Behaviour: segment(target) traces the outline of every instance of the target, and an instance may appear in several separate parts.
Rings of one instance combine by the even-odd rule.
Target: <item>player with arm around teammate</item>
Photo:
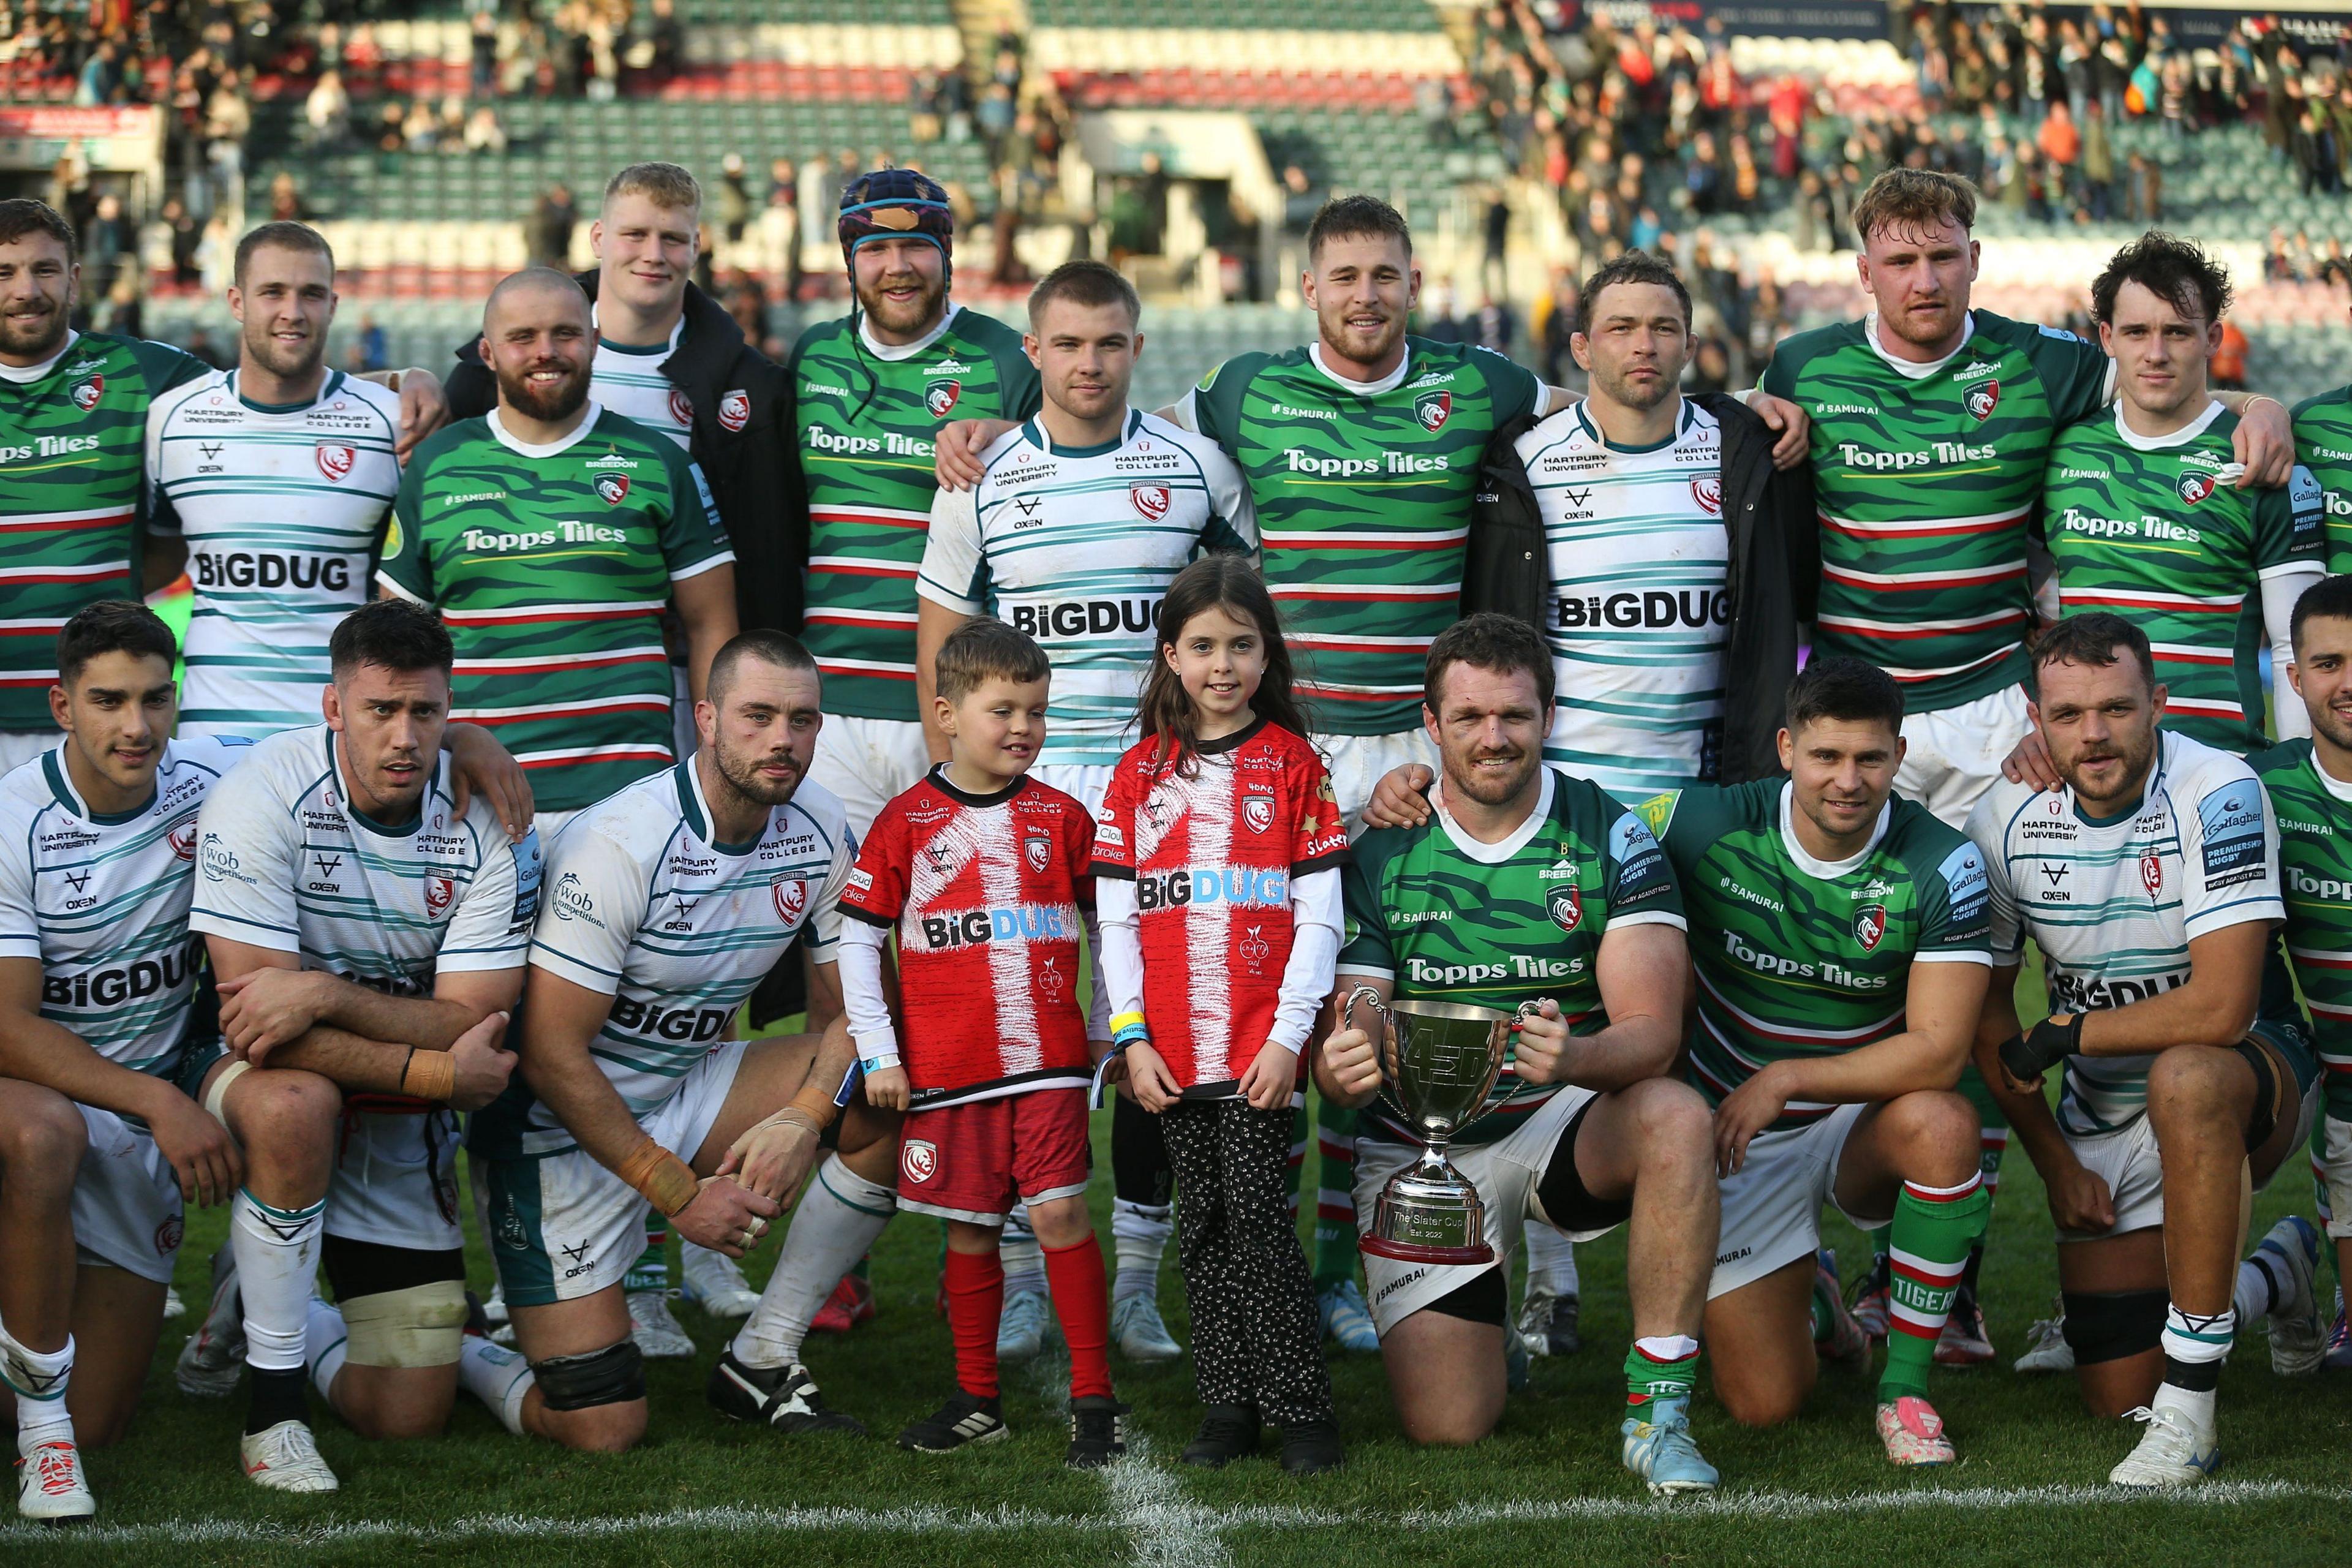
[[[1366,834],[1344,874],[1349,939],[1338,963],[1339,1001],[1361,984],[1381,996],[1461,1003],[1508,1012],[1538,996],[1482,1115],[1453,1141],[1448,1156],[1479,1187],[1495,1264],[1425,1265],[1365,1258],[1391,1393],[1407,1435],[1423,1444],[1468,1445],[1492,1431],[1505,1399],[1506,1272],[1525,1217],[1531,1215],[1581,1241],[1629,1224],[1629,1280],[1635,1339],[1625,1359],[1629,1407],[1621,1430],[1624,1464],[1657,1492],[1712,1490],[1719,1478],[1690,1440],[1688,1409],[1718,1213],[1706,1102],[1666,1075],[1679,1048],[1686,956],[1675,878],[1646,826],[1592,784],[1544,767],[1540,752],[1552,712],[1551,658],[1536,631],[1515,619],[1481,614],[1442,632],[1427,657],[1426,720],[1444,767],[1433,821]],[[1326,1092],[1342,1106],[1369,1107],[1356,1169],[1357,1226],[1365,1230],[1382,1184],[1418,1156],[1403,1117],[1383,1099],[1374,1042],[1352,1023],[1325,1041],[1315,1068]]]
[[[2004,780],[1976,808],[1969,831],[1989,863],[1995,966],[1975,1054],[2044,1181],[2058,1229],[2059,1271],[2078,1385],[2094,1414],[2138,1418],[2147,1428],[2110,1479],[2139,1489],[2192,1485],[2220,1466],[2214,1390],[2239,1321],[2271,1306],[2238,1292],[2243,1187],[2265,1183],[2306,1133],[2318,1106],[2315,1067],[2301,1033],[2288,1018],[2260,1016],[2266,956],[2284,911],[2279,894],[2277,832],[2268,797],[2244,762],[2159,727],[2165,700],[2145,635],[2128,620],[2096,611],[2059,622],[2033,650],[2034,719],[2065,787],[2054,793]],[[2025,936],[2043,952],[2053,1014],[2022,1030],[2011,997]],[[2045,1072],[2063,1067],[2055,1115],[2037,1087]]]

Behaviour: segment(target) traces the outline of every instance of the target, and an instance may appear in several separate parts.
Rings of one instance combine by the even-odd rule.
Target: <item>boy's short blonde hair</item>
[[[619,195],[642,195],[665,211],[698,211],[702,198],[701,189],[694,175],[679,164],[664,162],[644,162],[624,167],[609,180],[603,201],[606,208]]]
[[[954,704],[992,678],[1022,684],[1047,679],[1050,672],[1049,660],[1042,648],[1030,636],[994,617],[980,616],[964,623],[948,637],[936,656],[937,695]]]

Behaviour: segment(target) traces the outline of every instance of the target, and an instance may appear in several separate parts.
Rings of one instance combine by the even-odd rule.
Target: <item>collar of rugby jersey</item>
[[[1048,456],[1074,458],[1087,458],[1108,455],[1117,450],[1134,437],[1140,428],[1141,414],[1129,405],[1119,434],[1107,441],[1082,447],[1061,447],[1055,444],[1040,415],[1033,416],[1023,425],[1023,433],[1032,444]]]
[[[381,838],[404,838],[415,834],[421,826],[425,807],[436,795],[448,793],[444,787],[448,753],[437,752],[428,772],[427,788],[418,798],[415,810],[404,825],[386,825],[358,809],[349,777],[341,772],[342,761],[335,730],[322,725],[329,769],[342,799],[342,809],[351,820]]]
[[[503,425],[499,409],[494,408],[484,416],[486,425],[496,440],[519,455],[532,458],[544,458],[560,455],[587,437],[598,422],[603,412],[601,405],[591,399],[584,405],[580,421],[568,435],[552,443],[538,444],[524,442],[509,432]]]
[[[597,347],[625,355],[667,358],[675,353],[685,333],[687,319],[682,309],[680,315],[665,342],[646,345],[623,344],[597,336]],[[592,328],[600,323],[597,304],[592,300]]]
[[[1398,366],[1391,372],[1375,381],[1359,381],[1335,371],[1325,362],[1319,340],[1308,347],[1308,360],[1316,370],[1341,389],[1363,396],[1375,396],[1392,390],[1402,384],[1412,368],[1412,354],[1409,340]]]
[[[2336,780],[2321,763],[2315,747],[2308,759],[2311,770],[2329,795],[2338,802],[2352,804],[2352,781]]]
[[[1902,375],[1914,380],[1924,380],[1939,373],[1968,349],[1976,334],[1976,324],[1973,310],[1964,314],[1962,337],[1952,352],[1932,362],[1916,362],[1896,357],[1885,347],[1880,337],[1882,322],[1879,312],[1874,310],[1866,316],[1864,325],[1865,341],[1873,352],[1885,363]]]
[[[981,794],[966,790],[955,784],[947,775],[948,763],[934,763],[927,775],[929,783],[950,798],[968,807],[985,808],[1006,804],[1024,790],[1030,781],[1027,774],[1018,776],[1005,787],[990,794]]]
[[[893,362],[907,360],[923,353],[949,331],[962,308],[955,301],[949,300],[939,322],[919,340],[902,344],[885,344],[877,340],[870,331],[868,319],[862,311],[858,317],[856,330],[866,351],[877,359]]]
[[[2127,446],[2141,451],[2158,451],[2184,446],[2200,437],[2226,409],[2218,400],[2212,400],[2198,416],[2176,431],[2156,436],[2144,436],[2133,430],[2126,420],[2124,401],[2118,397],[2114,404],[2116,433]],[[2216,474],[2217,479],[2236,477],[2236,473]]]
[[[1540,780],[1538,799],[1525,820],[1503,839],[1491,843],[1477,839],[1460,825],[1445,802],[1442,777],[1428,797],[1441,826],[1457,849],[1470,859],[1486,865],[1500,865],[1509,860],[1540,831],[1551,816],[1555,793],[1555,776],[1550,766],[1539,766]]]
[[[1797,867],[1808,875],[1822,881],[1834,881],[1859,867],[1876,848],[1890,827],[1893,804],[1892,796],[1879,814],[1867,844],[1853,855],[1841,861],[1823,861],[1805,850],[1793,827],[1793,782],[1784,784],[1780,801],[1780,831],[1786,848]]]
[[[311,397],[281,404],[268,404],[257,402],[247,396],[238,384],[238,372],[231,371],[225,383],[242,405],[252,412],[273,416],[295,413],[310,409],[323,402],[341,386],[345,378],[344,372],[331,371],[318,392]]]
[[[714,817],[709,807],[693,754],[688,756],[672,769],[681,806],[688,826],[697,838],[718,854],[738,858],[754,851],[764,834],[767,823],[749,840],[739,843],[725,843],[715,838]],[[772,823],[775,808],[771,806],[768,820]]]
[[[152,787],[148,798],[133,808],[115,815],[93,812],[77,792],[63,759],[63,742],[42,755],[44,776],[58,802],[77,816],[95,826],[117,826],[132,821],[152,807],[157,793]],[[171,764],[171,747],[167,741],[158,763],[158,773]]]
[[[21,384],[30,384],[47,375],[68,353],[71,353],[81,334],[75,331],[69,330],[65,341],[56,354],[36,365],[23,367],[0,364],[0,380]]]

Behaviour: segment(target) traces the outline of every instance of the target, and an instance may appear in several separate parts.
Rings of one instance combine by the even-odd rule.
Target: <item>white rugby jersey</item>
[[[104,1058],[133,1070],[168,1077],[177,1070],[186,1046],[201,942],[188,929],[199,810],[215,782],[248,752],[246,742],[231,738],[182,738],[166,743],[157,772],[155,795],[145,806],[120,816],[91,812],[71,782],[60,746],[0,777],[0,957],[35,959],[43,965],[42,1016],[74,1032]]]
[[[838,901],[856,857],[842,805],[822,787],[804,781],[751,843],[716,843],[698,774],[691,758],[625,788],[579,814],[559,835],[548,856],[546,896],[532,934],[529,962],[558,977],[614,999],[591,1050],[632,1112],[641,1119],[669,1100],[683,1075],[721,1044],[736,1012],[804,928],[814,961],[830,964],[839,930]],[[475,1121],[473,1145],[493,1156],[540,1155],[573,1148],[573,1140],[546,1107],[512,1091]]]
[[[1729,538],[1722,518],[1720,426],[1694,401],[1684,399],[1675,434],[1656,446],[1631,449],[1608,443],[1580,403],[1540,422],[1515,443],[1538,501],[1547,541],[1549,574],[1546,634],[1556,664],[1555,714],[1544,757],[1627,801],[1718,777],[1723,725],[1723,651],[1727,637]]]
[[[2241,758],[2171,732],[2160,732],[2160,751],[2137,810],[2106,822],[2092,820],[2078,809],[2071,788],[2056,794],[1999,779],[1971,814],[1967,831],[1985,854],[1991,890],[1991,944],[1997,966],[2019,963],[2028,934],[2043,952],[2051,1009],[2070,1014],[2120,1006],[2178,987],[2190,975],[2189,941],[2244,921],[2283,922],[2278,834],[2270,802],[2252,770]],[[2149,1056],[2067,1058],[2057,1117],[2065,1132],[2085,1137],[2126,1125],[2144,1111]]]
[[[1154,656],[1156,612],[1173,576],[1202,551],[1255,552],[1258,538],[1247,486],[1237,467],[1213,441],[1131,407],[1118,440],[1087,447],[1056,447],[1035,416],[1003,435],[983,453],[984,477],[968,491],[938,491],[917,588],[920,596],[965,615],[993,614],[1038,640],[1053,664],[1043,763],[1108,766],[1118,763]]]
[[[319,721],[321,689],[329,680],[328,640],[336,621],[368,597],[372,557],[401,477],[394,448],[399,427],[398,395],[373,384],[331,372],[314,400],[286,405],[255,404],[239,392],[237,373],[215,373],[153,401],[147,424],[147,468],[154,500],[151,527],[185,537],[194,603],[188,631],[179,727],[182,735],[225,733],[253,739]]]
[[[683,315],[666,342],[643,348],[614,344],[599,337],[592,364],[591,396],[601,405],[672,439],[683,451],[688,448],[692,432],[692,407],[685,394],[663,374],[660,367],[675,353],[686,328]]]

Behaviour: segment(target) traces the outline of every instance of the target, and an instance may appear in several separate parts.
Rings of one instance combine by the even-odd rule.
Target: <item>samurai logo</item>
[[[1172,492],[1167,485],[1137,483],[1130,486],[1130,499],[1137,511],[1147,520],[1155,521],[1165,516],[1171,505]]]
[[[1547,910],[1551,919],[1565,932],[1571,932],[1580,925],[1582,915],[1582,902],[1580,889],[1573,883],[1556,886],[1547,895]]]
[[[2184,472],[2179,476],[2177,483],[2178,493],[2185,502],[2193,505],[2200,502],[2210,495],[2217,486],[2213,474],[2199,472]]]
[[[1965,395],[1964,405],[1968,413],[1979,422],[1986,420],[1996,411],[2000,396],[2000,384],[1996,378],[1969,390]]]
[[[809,896],[806,879],[799,878],[790,878],[780,874],[772,881],[772,893],[774,905],[781,920],[788,926],[796,924],[806,910]]]
[[[1246,826],[1255,833],[1264,833],[1273,826],[1275,818],[1275,803],[1271,795],[1252,795],[1244,797],[1242,804],[1242,816]]]
[[[1874,951],[1885,935],[1887,922],[1886,912],[1883,905],[1873,904],[1857,910],[1854,921],[1854,935],[1865,953]]]
[[[943,417],[957,405],[961,393],[961,383],[957,379],[932,381],[927,385],[925,393],[925,405],[933,417]]]
[[[1034,872],[1043,872],[1050,862],[1052,846],[1050,837],[1042,830],[1034,830],[1024,836],[1024,855],[1027,864]]]
[[[315,458],[319,469],[330,481],[339,482],[348,476],[355,464],[357,451],[347,444],[321,442],[315,447]]]
[[[1450,417],[1452,406],[1451,392],[1436,392],[1426,395],[1418,400],[1415,405],[1416,418],[1425,430],[1433,433],[1443,428]]]
[[[625,499],[630,489],[630,482],[626,476],[608,473],[597,476],[593,484],[594,491],[609,505],[617,505]]]
[[[909,1182],[919,1184],[931,1178],[938,1170],[938,1154],[935,1143],[919,1140],[910,1140],[904,1144],[902,1154],[902,1168]]]

